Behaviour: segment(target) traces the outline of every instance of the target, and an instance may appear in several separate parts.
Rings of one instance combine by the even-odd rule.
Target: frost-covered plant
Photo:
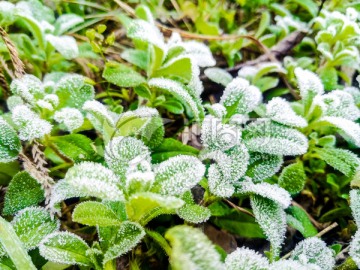
[[[70,13],[61,15],[56,19],[53,11],[38,0],[29,0],[27,1],[20,1],[15,4],[5,1],[0,1],[0,15],[2,19],[0,25],[4,27],[8,27],[14,24],[20,25],[32,34],[33,38],[23,33],[15,34],[11,35],[11,40],[13,40],[20,52],[21,56],[29,60],[33,63],[33,67],[36,74],[40,74],[44,71],[41,70],[42,63],[46,62],[47,66],[50,67],[58,63],[62,59],[56,56],[55,51],[59,53],[64,59],[73,59],[79,55],[79,50],[76,41],[72,36],[64,35],[67,31],[85,20],[81,17]]]
[[[136,93],[141,97],[140,102],[145,103],[151,107],[160,107],[178,115],[185,111],[189,117],[198,121],[204,118],[204,112],[201,102],[200,95],[203,90],[203,85],[199,78],[201,68],[215,65],[215,61],[208,47],[202,43],[194,41],[183,41],[178,33],[174,33],[166,43],[162,34],[156,26],[150,10],[145,6],[137,6],[136,13],[139,19],[129,20],[122,20],[127,30],[127,36],[132,39],[135,46],[135,49],[127,49],[122,52],[121,57],[129,63],[133,65],[138,69],[146,72],[146,78],[129,66],[115,62],[108,62],[103,73],[103,77],[108,81],[120,87],[133,87]]]
[[[100,241],[94,250],[83,243],[80,248],[88,257],[84,259],[72,255],[65,246],[70,247],[75,250],[82,240],[66,233],[56,233],[46,238],[40,246],[40,252],[47,260],[59,263],[86,265],[101,269],[101,265],[107,267],[112,264],[114,259],[126,253],[137,245],[146,234],[145,226],[153,219],[162,214],[177,214],[182,218],[191,223],[199,223],[209,219],[210,211],[202,206],[195,204],[190,190],[202,179],[205,172],[205,167],[196,157],[184,155],[178,155],[155,165],[151,163],[150,150],[142,141],[135,138],[118,136],[109,141],[105,149],[105,159],[107,167],[98,163],[88,162],[78,163],[69,169],[64,179],[57,182],[53,189],[50,206],[56,208],[61,201],[74,197],[95,197],[97,201],[86,201],[77,205],[72,214],[73,221],[90,226],[96,226]],[[93,251],[98,256],[89,256]]]

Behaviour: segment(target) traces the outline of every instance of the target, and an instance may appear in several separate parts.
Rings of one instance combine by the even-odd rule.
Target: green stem
[[[11,259],[17,269],[36,270],[36,268],[27,252],[24,248],[21,241],[16,234],[11,224],[1,217],[0,218],[0,241],[2,245]]]
[[[151,237],[165,252],[169,257],[171,253],[171,248],[169,244],[165,238],[160,234],[157,232],[151,230],[145,229],[147,235]]]

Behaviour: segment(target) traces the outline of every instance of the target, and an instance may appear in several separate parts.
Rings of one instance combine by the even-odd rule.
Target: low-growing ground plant
[[[238,269],[360,269],[360,235],[357,227],[360,223],[359,164],[360,131],[359,88],[355,78],[358,73],[359,6],[351,3],[300,1],[228,1],[212,14],[206,15],[218,7],[217,1],[193,3],[188,1],[171,1],[174,9],[157,1],[137,5],[120,1],[104,5],[83,1],[62,1],[50,6],[36,0],[26,1],[0,2],[1,50],[0,84],[2,92],[0,107],[0,269],[177,269]],[[246,50],[254,47],[263,54],[254,59]],[[233,66],[227,70],[216,62],[222,57]],[[250,23],[243,27],[235,23],[245,21]],[[252,21],[250,16],[259,16],[259,22]]]

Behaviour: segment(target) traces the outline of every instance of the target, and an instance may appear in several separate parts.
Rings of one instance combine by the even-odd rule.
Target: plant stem
[[[36,270],[36,268],[27,252],[24,248],[21,241],[16,234],[11,224],[1,217],[0,218],[0,241],[2,245],[11,259],[17,269]]]

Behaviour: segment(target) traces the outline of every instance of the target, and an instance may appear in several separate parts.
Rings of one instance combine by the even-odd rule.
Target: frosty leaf
[[[222,105],[218,103],[216,103],[211,105],[207,104],[204,106],[208,111],[210,114],[216,118],[222,119],[226,114],[226,108]]]
[[[303,264],[297,261],[290,259],[286,260],[280,260],[271,264],[269,270],[280,270],[278,269],[285,270],[321,270],[321,268],[314,264]]]
[[[89,248],[85,241],[78,236],[72,233],[68,232],[56,232],[49,235],[40,243],[39,250],[41,255],[47,260],[58,263],[63,264],[69,264],[73,265],[75,264],[83,266],[91,266],[92,264],[86,253]]]
[[[356,105],[360,105],[360,89],[359,89],[355,87],[346,87],[342,90],[345,92],[351,94],[353,98]]]
[[[271,154],[276,155],[282,155],[286,156],[291,155],[300,155],[306,153],[308,146],[308,140],[303,134],[296,130],[271,121],[266,119],[260,119],[248,125],[243,131],[243,139],[245,144],[249,151]]]
[[[0,4],[0,11],[1,9],[0,18],[0,24],[3,26],[11,25],[15,20],[16,16],[15,12],[16,10],[15,5],[9,2],[3,1],[1,1]]]
[[[135,13],[137,17],[146,21],[153,25],[155,25],[155,21],[152,14],[150,9],[145,5],[138,5],[135,10]]]
[[[273,155],[261,153],[250,153],[250,156],[249,165],[246,172],[246,176],[249,176],[255,182],[260,182],[274,175],[280,170],[281,166],[283,163],[283,159],[281,155]]]
[[[210,210],[204,206],[198,205],[194,203],[186,203],[185,205],[178,209],[177,208],[177,212],[178,216],[188,222],[196,224],[205,222],[210,218],[211,214]]]
[[[257,87],[250,85],[248,81],[244,79],[240,78],[235,78],[227,85],[222,96],[219,103],[223,105],[227,108],[228,116],[230,116],[236,113],[242,114],[246,114],[250,112],[258,106],[262,99],[262,96],[260,91]]]
[[[172,269],[177,270],[189,269],[208,270],[221,270],[226,269],[220,259],[220,255],[207,237],[202,232],[197,229],[183,225],[180,226],[176,226],[168,230],[165,235],[165,238],[170,241],[172,247],[172,251],[170,255],[170,262]]]
[[[360,147],[360,128],[359,124],[356,123],[347,119],[339,117],[333,117],[327,116],[321,118],[318,123],[319,125],[323,123],[327,123],[336,127],[339,131],[340,135],[342,135],[345,139],[354,144],[358,147]]]
[[[267,198],[262,197],[257,195],[251,195],[251,204],[256,220],[259,224],[261,228],[264,232],[271,244],[272,250],[272,255],[275,259],[279,255],[281,246],[283,242],[285,236],[286,230],[286,216],[282,206],[275,202]]]
[[[188,86],[189,89],[192,90],[193,94],[194,97],[199,98],[203,91],[204,91],[204,87],[202,82],[200,79],[200,69],[199,67],[194,60],[195,59],[191,59],[191,79],[187,86]]]
[[[50,215],[49,212],[42,208],[38,207],[28,207],[17,213],[15,217],[12,221],[13,226],[15,231],[19,237],[23,244],[26,249],[29,250],[36,248],[43,239],[48,235],[56,231],[59,227],[59,223],[57,220],[53,220]]]
[[[352,189],[350,192],[350,205],[355,222],[358,225],[356,226],[360,226],[360,190],[358,189]]]
[[[79,134],[71,134],[67,135],[52,137],[51,136],[50,140],[54,146],[58,149],[59,152],[75,162],[77,162],[89,160],[93,160],[97,153],[94,151],[93,141],[86,136]]]
[[[12,111],[15,107],[19,105],[23,105],[24,104],[24,100],[19,96],[17,95],[13,95],[9,97],[8,98],[6,101],[7,106],[10,111]]]
[[[211,80],[226,87],[233,79],[232,75],[223,69],[214,67],[215,68],[206,68],[204,72],[207,77]]]
[[[83,124],[84,122],[84,118],[80,111],[76,109],[72,108],[64,108],[59,111],[56,112],[54,116],[55,121],[60,122],[58,123],[63,123],[68,131],[71,132],[76,129],[80,128]]]
[[[112,246],[105,252],[103,264],[105,265],[107,262],[124,254],[128,252],[136,246],[141,240],[145,236],[145,232],[143,228],[138,223],[126,221],[120,225],[119,229],[114,237]]]
[[[354,261],[359,269],[360,267],[360,230],[358,230],[355,234],[351,242],[350,243],[350,249],[349,253],[351,257]]]
[[[81,17],[75,14],[64,14],[60,16],[56,19],[55,26],[54,34],[59,35],[63,34],[64,33],[76,25],[77,25],[85,20]]]
[[[126,174],[126,185],[125,183],[127,194],[132,194],[138,192],[148,191],[151,187],[155,179],[155,174],[152,172],[151,163],[145,160],[142,160],[134,166],[130,166],[127,171]]]
[[[241,137],[241,133],[240,129],[235,126],[233,126],[226,124],[222,124],[220,119],[214,117],[208,114],[205,118],[202,124],[201,135],[201,139],[204,147],[210,150],[220,150],[224,151],[229,149],[234,146],[240,143]]]
[[[246,148],[243,144],[239,144],[224,152],[218,151],[206,152],[202,153],[201,159],[212,159],[216,162],[221,173],[226,180],[232,183],[236,183],[246,172],[249,159],[249,155]]]
[[[13,80],[10,86],[10,91],[11,89],[12,93],[19,96],[29,103],[32,104],[38,99],[42,98],[44,95],[44,88],[41,81],[36,77],[32,75],[25,74],[23,77],[19,78]]]
[[[36,270],[37,269],[32,262],[31,258],[26,251],[21,242],[10,223],[0,216],[0,255],[2,252],[1,248],[4,248],[7,254],[11,259],[16,269]],[[0,266],[2,266],[1,264],[0,262]]]
[[[120,189],[118,185],[120,182],[117,176],[110,170],[98,163],[90,162],[84,162],[77,164],[68,170],[64,179],[69,185],[73,187],[74,191],[77,191],[81,194],[85,194],[89,196],[97,197],[105,200],[116,201],[122,201],[124,198],[123,193]]]
[[[52,126],[48,121],[42,119],[34,112],[24,105],[20,105],[15,107],[12,113],[12,119],[14,123],[19,131],[19,138],[24,141],[28,140],[31,141],[31,140],[41,138],[45,135],[51,132]]]
[[[145,107],[141,107],[133,111],[129,111],[122,114],[120,116],[116,123],[116,128],[115,132],[114,137],[119,136],[136,136],[140,138],[148,147],[153,148],[157,146],[162,142],[164,135],[164,125],[162,120],[157,110],[152,108]]]
[[[279,97],[277,97],[270,100],[266,106],[266,117],[267,117],[274,121],[285,125],[302,128],[303,127],[307,126],[307,123],[305,119],[295,113],[288,102],[284,99]]]
[[[278,181],[279,186],[283,188],[292,194],[294,194],[300,192],[303,188],[305,184],[306,180],[306,176],[302,162],[298,162],[287,166],[283,169],[279,178]]]
[[[323,148],[315,148],[316,153],[320,156],[319,157],[332,167],[341,172],[345,175],[349,177],[353,176],[357,170],[360,164],[360,161],[357,155],[348,150],[336,148],[329,148],[325,147]]]
[[[317,98],[315,102],[322,108],[323,114],[325,116],[341,117],[349,120],[353,121],[357,120],[360,116],[360,111],[357,107],[355,103],[354,99],[349,93],[340,90],[336,90]]]
[[[165,51],[165,47],[163,35],[161,33],[155,26],[150,23],[143,20],[135,20],[131,21],[127,29],[127,36],[132,39],[138,40],[155,45],[157,47],[163,51]]]
[[[160,163],[158,167],[155,168],[155,182],[152,191],[160,193],[166,195],[182,195],[185,191],[189,190],[197,184],[201,180],[204,175],[205,171],[205,167],[196,157],[183,155],[178,155],[178,156],[169,158],[169,159]]]
[[[185,42],[181,42],[179,45],[185,49],[184,55],[189,56],[196,61],[196,63],[199,67],[203,67],[214,66],[216,63],[208,46],[200,42],[194,41],[189,41]]]
[[[44,200],[44,192],[36,179],[32,178],[28,172],[23,171],[16,174],[11,181],[5,194],[5,199],[3,213],[5,215],[9,215],[13,214],[22,209],[26,207],[35,205]]]
[[[286,208],[290,205],[291,201],[291,197],[289,193],[284,189],[275,184],[270,184],[265,182],[257,184],[253,183],[250,178],[246,177],[244,181],[242,182],[240,187],[238,191],[238,193],[246,193],[255,194],[271,200],[275,202],[280,206],[285,209]]]
[[[144,161],[151,162],[150,153],[148,149],[143,142],[139,140],[132,137],[123,137],[119,136],[111,140],[107,145],[105,149],[105,159],[108,166],[124,181],[126,170],[131,166],[136,166],[139,162]]]
[[[22,148],[21,143],[14,129],[1,117],[0,118],[0,162],[6,163],[15,160],[20,152]]]
[[[152,79],[148,82],[148,83],[150,87],[157,88],[163,91],[165,91],[171,94],[177,99],[190,109],[194,116],[194,117],[197,121],[203,118],[203,109],[201,105],[201,100],[199,99],[194,98],[185,87],[185,86],[178,82],[174,81],[170,79],[156,78]]]
[[[265,257],[254,251],[245,247],[240,247],[242,248],[238,248],[227,256],[225,260],[225,265],[227,270],[268,270],[269,266],[269,262],[268,261]]]
[[[229,197],[234,193],[235,189],[231,182],[224,178],[218,165],[216,164],[211,164],[208,171],[208,183],[210,192],[215,195],[219,197]]]
[[[86,101],[93,100],[95,95],[94,92],[94,88],[90,85],[85,83],[85,77],[77,74],[67,74],[62,76],[60,80],[55,84],[55,92],[59,99],[61,107],[69,107],[79,109],[81,109]]]
[[[88,112],[87,116],[91,122],[94,127],[102,133],[105,126],[113,127],[115,124],[115,122],[110,112],[105,105],[95,100],[91,100],[93,101],[86,101],[83,106],[82,109]]]
[[[162,77],[173,78],[183,82],[183,83],[187,83],[190,82],[192,75],[192,63],[190,58],[185,56],[178,56],[180,57],[175,57],[166,62],[163,66],[156,71],[153,76],[156,77]]]
[[[299,261],[303,264],[314,264],[320,267],[320,269],[329,270],[333,269],[335,264],[334,251],[326,246],[325,242],[316,237],[312,237],[304,240],[297,244],[291,255],[292,259]]]
[[[69,36],[56,36],[49,34],[46,35],[46,40],[66,59],[72,59],[77,57],[79,53],[78,47],[76,41],[73,37]]]
[[[175,209],[182,207],[184,203],[181,199],[175,197],[169,196],[164,196],[148,192],[144,192],[142,193],[137,193],[131,196],[126,205],[126,209],[129,219],[140,223],[145,225],[148,222],[153,218],[160,214],[167,213],[173,213]]]
[[[303,70],[303,69],[299,67],[295,69],[295,74],[297,79],[301,97],[304,104],[305,108],[306,111],[310,109],[313,100],[315,96],[322,95],[324,92],[324,87],[319,77],[315,74],[314,73],[307,70]]]
[[[91,226],[100,226],[100,227],[121,225],[121,221],[117,217],[115,213],[109,207],[102,203],[93,201],[86,201],[88,202],[83,202],[77,205],[74,210],[72,216],[72,221]]]
[[[145,79],[138,73],[132,68],[120,63],[114,62],[107,62],[104,69],[102,76],[105,79],[109,82],[114,84],[120,87],[133,87],[141,84],[145,82]]]

